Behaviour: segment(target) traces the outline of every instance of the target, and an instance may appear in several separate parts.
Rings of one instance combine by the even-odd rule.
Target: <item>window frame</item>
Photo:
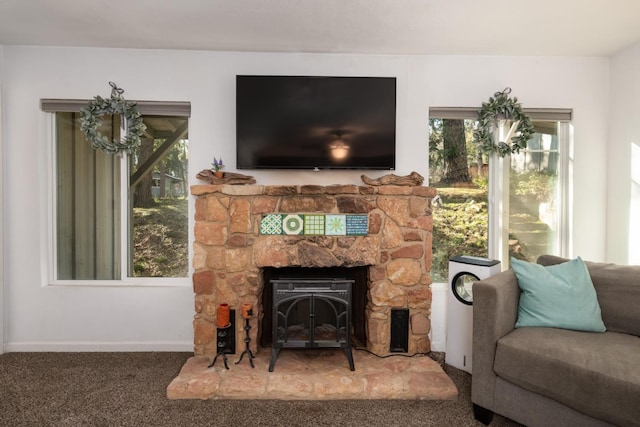
[[[572,255],[572,221],[573,213],[571,204],[573,184],[571,165],[573,149],[573,132],[572,119],[573,113],[572,109],[554,108],[526,108],[522,111],[534,121],[548,121],[562,123],[558,128],[559,141],[558,188],[559,214],[558,219],[560,226],[556,234],[559,240],[558,245],[559,256],[569,257]],[[508,225],[509,210],[502,207],[506,196],[508,208],[508,181],[505,181],[505,171],[508,179],[510,171],[510,157],[501,158],[494,153],[489,156],[489,188],[488,201],[489,205],[488,220],[488,257],[494,259],[501,260],[503,271],[509,267],[508,248],[503,247],[507,244],[501,237],[510,230],[504,228],[505,220]],[[478,108],[458,107],[430,107],[428,118],[477,120]]]
[[[41,99],[41,109],[45,115],[47,148],[46,153],[46,159],[48,183],[47,194],[47,270],[45,286],[87,286],[110,287],[182,287],[191,286],[192,265],[188,262],[188,271],[186,277],[131,277],[129,268],[131,224],[130,204],[131,196],[129,189],[129,156],[126,152],[118,154],[120,165],[120,220],[123,225],[120,229],[120,277],[113,279],[58,279],[57,262],[57,190],[56,179],[57,175],[56,164],[57,143],[56,138],[56,112],[77,112],[88,104],[89,100],[63,99]],[[178,116],[186,117],[189,124],[191,112],[190,102],[134,101],[142,115],[155,115]],[[191,244],[187,244],[188,260],[192,258]],[[187,215],[188,228],[191,224],[191,216]],[[189,212],[191,212],[191,204],[188,200]]]

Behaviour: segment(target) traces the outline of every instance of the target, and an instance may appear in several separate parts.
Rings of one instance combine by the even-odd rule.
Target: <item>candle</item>
[[[217,317],[217,325],[219,328],[223,328],[229,326],[230,322],[230,308],[228,304],[224,303],[218,306]]]
[[[246,319],[250,318],[253,313],[252,310],[252,304],[250,303],[243,303],[242,306],[242,316],[245,320]]]

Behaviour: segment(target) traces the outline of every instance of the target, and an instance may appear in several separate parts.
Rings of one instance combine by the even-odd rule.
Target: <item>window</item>
[[[517,154],[503,159],[479,153],[471,137],[476,125],[477,110],[458,108],[431,108],[429,123],[429,185],[437,189],[438,196],[434,201],[433,212],[434,222],[432,275],[435,282],[447,282],[448,260],[455,255],[470,255],[498,259],[508,269],[510,257],[533,261],[543,253],[567,256],[569,252],[568,243],[568,195],[570,187],[569,164],[570,124],[571,112],[567,110],[524,110],[532,119],[536,132],[526,149]]]
[[[188,277],[188,203],[187,194],[188,172],[188,119],[191,107],[186,103],[159,103],[139,102],[138,107],[147,128],[140,147],[132,152],[113,156],[93,149],[80,130],[79,111],[87,101],[42,100],[42,108],[51,115],[53,130],[52,160],[53,170],[51,206],[52,204],[52,280],[56,282],[75,281],[113,281],[141,277],[184,278]],[[118,117],[104,117],[99,131],[107,136],[120,137],[121,128]]]
[[[120,211],[121,207],[120,158],[95,150],[85,139],[79,128],[78,113],[72,112],[56,113],[55,163],[56,203],[55,208],[56,230],[56,278],[64,280],[97,279],[111,280],[121,277],[119,239],[121,227]],[[113,135],[115,127],[113,118],[108,118],[103,125],[101,131],[106,136]]]
[[[509,173],[508,210],[508,255],[534,263],[540,255],[546,254],[567,255],[567,239],[564,234],[566,226],[565,219],[566,203],[564,199],[567,193],[567,172],[562,161],[567,155],[568,140],[566,136],[568,126],[567,122],[534,120],[533,124],[536,132],[528,144],[526,149],[511,157]]]

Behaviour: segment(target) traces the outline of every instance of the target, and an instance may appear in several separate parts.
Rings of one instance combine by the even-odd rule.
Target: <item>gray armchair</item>
[[[474,284],[472,400],[476,419],[488,425],[494,412],[529,426],[604,426],[611,425],[640,426],[640,289],[640,267],[586,262],[593,282],[607,331],[603,333],[578,331],[547,327],[534,327],[516,328],[520,291],[514,271],[508,270]],[[556,264],[567,260],[558,257],[542,256],[537,262],[544,265]]]

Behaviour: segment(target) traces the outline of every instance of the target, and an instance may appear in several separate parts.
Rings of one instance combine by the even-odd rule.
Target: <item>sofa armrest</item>
[[[494,393],[497,376],[493,370],[497,341],[514,329],[517,318],[520,292],[514,272],[510,269],[481,281],[474,283],[473,288],[473,339],[472,362],[472,402],[488,409],[494,410]]]

